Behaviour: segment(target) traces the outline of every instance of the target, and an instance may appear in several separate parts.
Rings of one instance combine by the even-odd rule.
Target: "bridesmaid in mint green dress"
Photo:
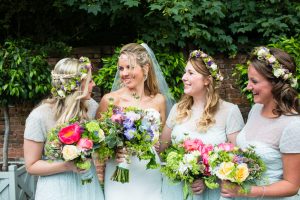
[[[256,151],[266,163],[267,170],[264,175],[262,180],[257,181],[257,186],[251,186],[249,194],[245,195],[236,194],[237,187],[222,187],[222,196],[227,198],[234,197],[239,200],[263,199],[282,200],[300,200],[298,192],[300,184],[300,115],[298,93],[294,88],[297,87],[294,76],[296,66],[292,58],[286,53],[279,49],[260,47],[254,49],[250,58],[250,63],[248,69],[248,76],[249,80],[247,88],[253,93],[255,104],[250,111],[247,123],[241,132],[237,135],[237,145],[244,148],[250,145],[254,145]]]
[[[48,162],[43,155],[44,144],[47,139],[47,132],[58,124],[63,123],[77,116],[80,120],[89,119],[94,119],[98,105],[91,97],[92,88],[96,85],[91,78],[91,66],[89,62],[82,62],[81,60],[70,58],[66,58],[59,61],[52,72],[52,91],[53,97],[44,101],[32,111],[26,121],[24,136],[24,153],[26,169],[31,174],[39,176],[34,200],[80,200],[84,199],[95,200],[104,200],[103,193],[98,180],[94,165],[93,164],[91,170],[93,177],[92,182],[84,185],[81,184],[81,176],[87,175],[78,170],[72,161],[66,162],[60,160]]]
[[[161,152],[171,143],[178,143],[187,137],[193,139],[197,138],[202,140],[204,143],[213,145],[222,143],[228,141],[234,141],[236,134],[243,128],[244,124],[242,116],[238,106],[220,99],[218,90],[222,77],[217,66],[209,56],[201,51],[193,51],[190,55],[188,62],[185,68],[185,73],[182,78],[184,85],[184,95],[180,101],[173,107],[169,115],[161,137]],[[164,176],[162,190],[162,195],[164,200],[183,200],[183,183],[176,184],[172,183]],[[220,199],[220,189],[211,190],[204,187],[202,180],[196,180],[191,186],[194,193],[193,199],[210,200]]]

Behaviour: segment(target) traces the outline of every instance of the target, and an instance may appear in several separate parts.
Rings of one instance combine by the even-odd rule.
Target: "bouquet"
[[[91,164],[91,157],[94,149],[98,148],[100,144],[104,141],[105,136],[103,131],[96,120],[88,121],[83,123],[75,122],[75,120],[72,120],[68,123],[62,124],[50,130],[47,136],[47,140],[45,146],[45,154],[49,160],[53,160],[74,161],[76,167],[82,170],[87,170],[87,172],[81,175],[82,184],[91,183],[93,175],[90,170]]]
[[[261,159],[255,152],[253,146],[243,149],[236,147],[230,143],[222,143],[214,147],[213,151],[210,152],[208,162],[209,163],[211,176],[205,178],[205,183],[207,187],[211,189],[218,188],[219,184],[217,183],[217,179],[223,180],[227,180],[233,183],[240,185],[241,189],[240,193],[248,193],[248,186],[256,183],[254,182],[261,178],[263,173],[266,169],[264,162]]]
[[[209,175],[208,157],[209,153],[213,148],[213,146],[204,144],[201,140],[197,139],[189,140],[191,139],[187,139],[182,142],[177,144],[172,145],[162,153],[162,157],[165,161],[165,165],[161,167],[161,172],[167,176],[172,182],[183,182],[183,190],[184,200],[186,200],[192,193],[192,192],[189,186],[195,180]]]
[[[119,163],[114,173],[111,178],[112,180],[124,183],[129,181],[129,173],[128,164],[130,164],[130,156],[135,155],[142,160],[149,160],[147,165],[147,169],[152,169],[158,167],[155,158],[155,153],[152,147],[157,142],[158,142],[161,125],[160,115],[159,112],[153,109],[149,109],[143,110],[135,107],[131,107],[123,108],[115,106],[110,103],[109,107],[107,112],[103,113],[100,120],[101,122],[101,126],[105,132],[106,136],[105,141],[108,147],[113,150],[112,157],[115,156],[115,151],[119,148],[126,148],[127,152],[126,158],[123,163]]]

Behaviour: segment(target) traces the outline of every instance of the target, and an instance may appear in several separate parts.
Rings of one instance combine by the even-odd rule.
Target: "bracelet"
[[[263,199],[265,195],[265,186],[261,186],[262,188],[262,194],[260,198],[261,199]]]

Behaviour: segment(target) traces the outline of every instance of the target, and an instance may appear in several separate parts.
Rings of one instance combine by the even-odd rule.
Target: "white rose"
[[[214,63],[209,67],[211,67],[214,72],[217,68],[217,65]]]
[[[184,162],[187,163],[193,162],[195,159],[196,158],[195,155],[188,153],[190,154],[185,154],[184,157]]]
[[[277,69],[275,69],[274,72],[274,76],[278,78],[279,77],[285,74],[283,69],[279,68]]]
[[[178,172],[183,175],[187,170],[188,168],[186,164],[185,166],[185,164],[181,162],[179,165]]]
[[[261,57],[266,56],[268,53],[267,49],[263,48],[261,48],[257,53],[258,56]]]
[[[99,129],[98,134],[98,135],[100,139],[99,143],[100,142],[103,141],[105,139],[105,135],[103,130],[101,129]]]
[[[76,146],[72,145],[65,145],[63,148],[62,152],[63,156],[63,158],[67,161],[73,160],[74,159],[78,157],[80,152]]]

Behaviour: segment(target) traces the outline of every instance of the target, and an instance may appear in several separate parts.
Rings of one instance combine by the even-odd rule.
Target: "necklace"
[[[132,97],[137,100],[139,100],[141,98],[138,94],[134,92],[133,94],[132,92]]]

